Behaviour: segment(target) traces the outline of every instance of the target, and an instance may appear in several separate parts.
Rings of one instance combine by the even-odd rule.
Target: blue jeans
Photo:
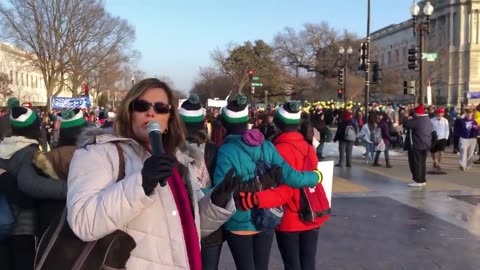
[[[365,141],[364,143],[366,150],[365,160],[368,162],[370,162],[374,160],[375,150],[375,145],[374,143],[370,143]]]

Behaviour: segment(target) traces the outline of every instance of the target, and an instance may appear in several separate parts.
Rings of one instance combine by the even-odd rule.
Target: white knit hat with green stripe
[[[223,121],[224,121],[231,124],[235,124],[246,123],[248,120],[248,113],[247,100],[246,96],[242,95],[237,95],[235,100],[229,102],[227,106],[222,109],[222,115]]]
[[[75,127],[84,126],[85,124],[84,116],[82,111],[78,109],[73,109],[75,110],[64,110],[61,114],[60,119],[59,117],[60,123],[60,128],[62,129]]]
[[[193,92],[185,102],[183,102],[180,108],[179,113],[183,122],[186,124],[191,123],[203,123],[205,115],[204,114],[204,110],[201,105],[200,102],[199,96]]]
[[[301,105],[298,101],[288,101],[283,104],[283,105],[279,107],[275,113],[274,119],[277,121],[280,121],[287,125],[297,125],[300,123],[301,117],[301,113],[300,109]]]

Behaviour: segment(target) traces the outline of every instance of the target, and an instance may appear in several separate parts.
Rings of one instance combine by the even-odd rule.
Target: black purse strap
[[[116,182],[117,182],[125,178],[125,157],[123,153],[123,151],[120,145],[120,142],[116,141],[117,142],[114,142],[115,147],[116,147],[119,159],[119,167],[118,176]]]

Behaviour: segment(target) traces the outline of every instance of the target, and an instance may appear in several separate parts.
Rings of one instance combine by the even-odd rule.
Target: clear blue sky
[[[149,75],[167,76],[172,79],[176,88],[187,93],[198,76],[199,68],[213,65],[209,53],[218,47],[223,48],[230,42],[240,44],[248,40],[262,39],[270,43],[275,35],[287,26],[300,30],[305,23],[318,23],[326,20],[335,29],[347,29],[361,36],[366,36],[367,0],[245,0],[239,1],[214,0],[106,0],[106,9],[114,15],[127,19],[136,28],[136,40],[134,46],[142,55],[138,66]],[[385,26],[403,21],[410,18],[409,10],[412,0],[372,0],[371,32],[377,30]]]

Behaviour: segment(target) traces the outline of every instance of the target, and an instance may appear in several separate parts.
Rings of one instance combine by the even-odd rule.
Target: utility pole
[[[419,71],[418,77],[419,85],[418,104],[424,104],[425,98],[424,100],[423,85],[423,61],[422,57],[424,52],[424,40],[425,32],[429,35],[430,27],[430,20],[432,13],[433,15],[434,8],[429,1],[424,2],[423,11],[425,17],[424,21],[417,22],[420,12],[420,8],[414,0],[410,12],[412,16],[413,22],[413,31],[414,37],[418,30],[419,34],[419,47],[418,62],[419,60],[418,67],[418,73]]]
[[[423,82],[423,62],[422,55],[424,51],[424,46],[423,42],[424,36],[424,32],[421,28],[420,30],[419,39],[419,63],[418,68],[419,76],[418,81],[419,79],[419,99],[418,104],[424,104]]]
[[[368,0],[367,15],[367,27],[366,48],[366,54],[365,69],[365,86],[364,97],[365,119],[365,124],[368,120],[369,106],[370,83],[369,75],[370,63],[370,26],[371,0]]]
[[[250,91],[252,99],[251,102],[251,109],[253,113],[253,123],[255,126],[256,118],[256,113],[255,96],[255,87],[253,84],[253,80],[254,70],[252,69],[251,68],[248,72],[249,79],[250,85]]]

